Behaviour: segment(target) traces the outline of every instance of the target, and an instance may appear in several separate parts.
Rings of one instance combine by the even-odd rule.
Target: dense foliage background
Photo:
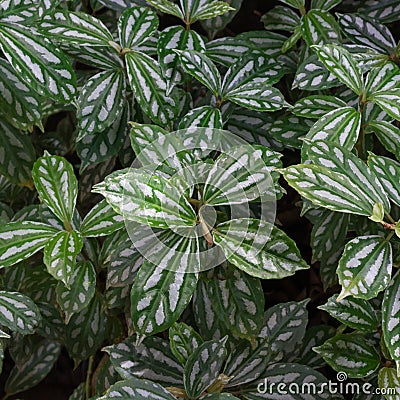
[[[283,0],[279,1],[232,0],[227,3],[213,0],[151,1],[106,0],[90,1],[7,0],[0,3],[0,361],[2,365],[0,389],[4,398],[19,399],[201,398],[208,399],[397,399],[399,394],[359,394],[268,395],[256,392],[259,381],[325,383],[343,373],[348,381],[400,389],[400,276],[395,271],[399,265],[400,207],[400,66],[399,33],[400,5],[398,1]],[[157,246],[150,260],[144,260],[138,244],[150,227],[167,246],[180,248],[182,255],[170,257]],[[228,259],[208,272],[198,272],[196,258],[203,247],[214,246]],[[226,199],[213,188],[219,184],[229,191],[237,204],[249,204],[250,215],[240,221],[232,218]],[[203,130],[212,133],[210,144],[220,143],[217,153],[187,150]],[[204,244],[178,239],[173,230],[190,229],[197,224],[206,232]],[[260,200],[277,200],[276,218],[264,222],[259,207]],[[255,234],[263,240],[262,250],[253,258],[245,252],[256,245]],[[206,183],[192,186],[187,170],[200,174]],[[207,205],[217,209],[217,220],[211,225],[204,210]],[[245,141],[223,140],[220,128],[238,136]],[[227,179],[215,174],[217,167],[234,172]],[[237,184],[250,181],[256,184],[239,193]],[[163,219],[154,212],[165,206]],[[128,171],[136,157],[141,164]],[[262,163],[253,161],[256,153],[261,155]],[[173,139],[168,133],[181,130]]]

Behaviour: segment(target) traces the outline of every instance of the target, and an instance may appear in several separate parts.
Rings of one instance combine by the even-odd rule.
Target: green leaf
[[[290,302],[277,304],[266,311],[264,318],[264,327],[259,336],[269,340],[270,359],[276,362],[289,355],[294,351],[296,347],[303,340],[308,319],[308,313],[306,307],[309,301],[309,298],[299,302]]]
[[[386,288],[389,283],[392,269],[392,251],[391,244],[381,237],[372,235],[370,236],[361,236],[351,240],[346,246],[338,266],[337,272],[342,289],[337,301],[341,300],[348,296],[354,296],[354,297],[367,300],[375,297],[378,293]]]
[[[105,313],[100,295],[96,294],[95,295],[88,306],[78,313],[73,314],[66,328],[66,345],[69,355],[76,360],[84,360],[97,352],[103,342],[107,316]]]
[[[219,109],[208,106],[200,106],[202,107],[195,108],[189,111],[181,120],[178,127],[180,129],[186,129],[196,127],[216,129],[223,129],[223,122],[221,112]]]
[[[4,326],[10,329],[11,331],[20,333],[24,335],[34,333],[41,319],[41,316],[38,308],[30,298],[18,292],[6,291],[0,291],[0,325]]]
[[[383,145],[385,148],[396,156],[396,158],[400,160],[400,129],[388,122],[382,121],[372,121],[367,124],[367,129],[374,131],[374,132],[378,139]]]
[[[396,364],[397,374],[399,374],[400,366],[400,342],[398,334],[399,332],[399,306],[400,284],[399,274],[397,273],[393,278],[385,292],[382,307],[382,327],[384,340],[390,355]]]
[[[370,153],[368,157],[368,165],[371,170],[375,173],[386,192],[391,201],[400,206],[400,187],[398,179],[396,177],[400,176],[400,164],[394,160],[386,157],[380,156]]]
[[[311,8],[314,9],[319,9],[328,11],[341,3],[344,0],[312,0],[311,3]]]
[[[85,398],[86,393],[85,395],[86,382],[82,382],[81,384],[76,387],[72,393],[68,398],[68,400],[80,400],[84,398]]]
[[[149,336],[169,328],[179,317],[188,304],[196,287],[197,279],[197,275],[193,273],[184,273],[184,269],[176,270],[176,268],[182,260],[182,255],[173,261],[175,268],[171,270],[153,264],[145,260],[138,272],[131,291],[131,304],[132,320],[137,331],[141,336]],[[181,249],[175,251],[183,251],[183,245]]]
[[[31,187],[31,169],[36,157],[35,151],[30,136],[26,133],[17,130],[14,126],[10,125],[5,121],[0,121],[0,128],[1,132],[0,139],[0,173],[13,183]]]
[[[162,31],[158,40],[157,49],[160,66],[164,77],[167,83],[167,94],[169,94],[175,85],[183,84],[185,80],[185,76],[180,65],[179,56],[172,50],[186,50],[205,51],[205,45],[202,37],[194,31],[185,29],[181,26],[171,26]]]
[[[225,345],[228,337],[225,337],[220,340],[209,341],[202,344],[191,354],[184,368],[184,384],[186,392],[190,397],[195,398],[199,397],[203,391],[215,381],[224,362],[226,355],[226,350]]]
[[[65,322],[68,323],[72,315],[79,312],[88,306],[95,293],[96,287],[96,273],[92,264],[89,261],[78,263],[73,272],[69,280],[70,289],[66,288],[63,284],[58,283],[56,290],[58,303],[65,314]]]
[[[387,62],[381,66],[372,68],[367,76],[365,83],[365,95],[367,98],[374,95],[375,92],[386,91],[391,89],[395,89],[399,83],[400,79],[400,70],[398,66],[391,62]]]
[[[133,398],[136,400],[146,400],[150,399],[165,400],[175,400],[175,397],[163,387],[149,380],[136,378],[133,377],[116,383],[109,388],[104,396],[98,397],[97,400],[107,400],[115,398],[119,400],[130,400]]]
[[[77,232],[72,230],[71,232],[63,231],[58,232],[55,236],[48,241],[44,249],[44,255],[43,259],[48,271],[56,280],[61,280],[69,289],[70,285],[69,281],[74,272],[77,254],[79,254],[82,248],[83,244],[81,235]]]
[[[123,379],[133,378],[134,377],[148,379],[166,386],[182,386],[182,382],[183,368],[175,358],[170,349],[169,342],[159,337],[148,337],[139,345],[135,344],[136,336],[130,336],[120,343],[102,348],[106,352],[110,355],[110,360],[115,369]]]
[[[342,30],[346,34],[352,42],[367,46],[381,53],[391,54],[396,47],[395,41],[389,29],[385,26],[377,21],[370,18],[366,18],[358,14],[338,14],[339,19],[338,20]]]
[[[262,82],[250,82],[237,87],[224,94],[224,99],[231,101],[236,104],[243,107],[259,111],[275,111],[283,108],[286,104],[282,93],[277,89],[271,86],[267,86]]]
[[[21,222],[13,222],[5,224],[0,227],[0,266],[4,268],[17,263],[29,257],[44,247],[51,237],[58,231],[50,225],[38,222],[28,221],[23,221]]]
[[[334,370],[346,373],[349,378],[363,378],[372,374],[379,366],[380,362],[380,358],[374,346],[367,340],[363,334],[355,333],[350,334],[339,334],[328,340],[321,346],[312,349],[323,357],[323,358]]]
[[[154,227],[165,229],[176,227],[190,227],[195,225],[196,215],[192,207],[176,186],[169,181],[158,176],[133,170],[115,178],[111,176],[101,183],[96,185],[93,192],[102,194],[117,213],[122,214],[124,218]]]
[[[85,217],[80,228],[80,232],[83,236],[88,237],[95,237],[108,235],[124,227],[124,222],[123,217],[115,212],[106,200],[102,200],[93,207]]]
[[[339,86],[340,84],[339,80],[328,70],[324,66],[319,60],[316,54],[312,54],[307,57],[299,65],[296,72],[293,83],[292,88],[298,88],[302,90],[307,90],[311,91],[328,89],[329,88]]]
[[[257,199],[265,194],[272,195],[274,182],[271,177],[271,172],[276,168],[281,166],[280,154],[273,151],[263,146],[256,145],[252,146],[246,145],[233,147],[218,157],[208,174],[202,196],[204,204],[216,205],[233,204],[239,204],[251,201]]]
[[[16,71],[23,80],[38,93],[49,97],[62,103],[70,102],[76,94],[76,78],[69,59],[55,46],[44,36],[39,33],[21,25],[0,23],[0,37],[1,41],[0,46],[5,56]]]
[[[77,101],[79,105],[77,114],[79,133],[77,140],[81,140],[84,135],[103,131],[111,126],[120,116],[123,111],[123,107],[125,100],[125,78],[122,70],[112,70],[101,72],[95,75],[85,82]]]
[[[375,92],[369,98],[369,100],[373,101],[382,109],[389,115],[396,120],[400,120],[400,89],[391,89],[391,90]]]
[[[334,17],[328,11],[318,10],[311,10],[301,18],[301,33],[308,46],[317,45],[322,45],[331,43],[335,44],[340,42],[341,39],[339,27]]]
[[[108,46],[110,42],[114,41],[112,34],[102,22],[102,21],[86,13],[80,12],[75,12],[59,9],[56,12],[47,14],[43,18],[39,25],[39,30],[47,37],[55,39],[59,42],[66,42],[68,45],[71,44],[83,46]]]
[[[225,223],[219,224],[213,232],[214,241],[223,251],[228,260],[237,267],[250,275],[264,279],[273,279],[280,278],[294,274],[297,270],[310,268],[301,257],[299,252],[294,242],[282,231],[270,224],[264,221],[253,219],[242,218],[229,221]]]
[[[363,87],[362,76],[354,58],[346,49],[335,45],[324,45],[322,46],[313,46],[320,60],[333,75],[358,95],[362,95]]]
[[[150,57],[145,54],[133,51],[126,54],[127,72],[129,81],[135,98],[146,115],[155,123],[162,126],[168,126],[173,121],[178,110],[178,105],[176,100],[172,97],[166,95],[167,86],[162,75],[160,66]]]
[[[294,8],[301,9],[305,7],[305,0],[280,0],[281,2],[290,6]]]
[[[378,380],[379,386],[382,393],[386,393],[384,397],[388,400],[396,400],[400,394],[400,380],[397,373],[395,369],[391,368],[384,367],[379,370]]]
[[[171,1],[167,0],[147,0],[148,3],[157,9],[165,13],[173,15],[183,20],[184,20],[184,16],[179,6]]]
[[[305,162],[307,159],[307,150],[310,145],[310,142],[320,141],[331,142],[341,146],[348,150],[352,150],[358,139],[361,126],[361,113],[352,107],[340,107],[323,115],[311,128],[305,137],[308,140],[303,144],[302,153],[302,158]]]
[[[242,338],[254,339],[261,329],[263,321],[264,301],[263,291],[260,280],[252,277],[236,269],[230,268],[229,270],[219,273],[219,278],[212,281],[211,289],[213,298],[216,300],[216,307],[218,314],[230,331]]]
[[[220,95],[221,89],[221,79],[220,74],[215,65],[206,55],[197,51],[191,51],[187,50],[185,51],[181,51],[178,53],[181,64],[184,70],[205,86],[216,96]]]
[[[9,375],[5,387],[5,392],[9,395],[25,391],[36,385],[46,377],[53,367],[59,356],[61,348],[60,344],[47,339],[43,339],[32,349],[30,349],[30,354],[21,366],[14,366]]]
[[[203,20],[210,19],[230,11],[234,9],[227,3],[223,1],[213,0],[200,0],[196,1],[186,0],[181,0],[180,3],[183,15],[184,15],[184,20],[186,24],[192,24],[198,20]]]
[[[306,97],[302,98],[296,102],[291,110],[292,113],[300,117],[318,119],[323,116],[330,112],[340,108],[346,107],[346,103],[342,100],[334,96],[316,95]]]
[[[26,85],[22,79],[18,76],[10,64],[6,61],[2,59],[0,61],[0,103],[2,114],[8,121],[17,128],[25,130],[31,129],[33,125],[37,125],[41,128],[42,109],[40,97]]]
[[[300,23],[300,19],[297,13],[291,9],[283,6],[276,6],[261,17],[261,21],[264,25],[264,28],[268,30],[282,30],[290,32],[293,32]]]
[[[359,298],[349,297],[340,301],[337,301],[337,294],[328,299],[327,303],[317,308],[328,312],[333,317],[353,329],[365,332],[375,332],[380,323],[374,309],[368,301]]]
[[[282,46],[282,53],[284,54],[288,52],[293,48],[301,37],[301,31],[299,25],[295,30],[293,34],[286,40]]]
[[[203,343],[203,341],[199,334],[190,326],[186,325],[186,324],[182,322],[180,323],[175,323],[170,327],[169,331],[169,335],[171,351],[184,367],[186,363],[191,354]]]
[[[66,228],[70,227],[70,222],[73,216],[78,189],[78,183],[71,164],[65,158],[58,156],[53,156],[46,152],[43,156],[37,159],[33,167],[32,176],[41,201],[63,222]]]
[[[154,11],[146,7],[139,7],[135,6],[127,9],[122,13],[118,21],[118,26],[119,38],[122,48],[130,48],[139,46],[155,33],[158,27],[158,23],[159,23],[157,15]]]

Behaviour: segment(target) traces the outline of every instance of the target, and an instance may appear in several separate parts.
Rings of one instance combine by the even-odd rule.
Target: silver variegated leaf
[[[103,394],[111,385],[115,383],[120,379],[119,374],[115,370],[115,369],[111,363],[108,355],[104,355],[104,356],[100,361],[94,373],[97,377],[94,390],[97,395]]]
[[[358,139],[361,126],[361,114],[354,107],[340,107],[323,115],[311,128],[305,137],[307,141],[303,144],[302,153],[302,158],[304,162],[307,160],[307,150],[310,145],[310,142],[320,141],[331,142],[341,146],[348,150],[352,150]]]
[[[189,25],[193,23],[198,20],[204,20],[216,17],[232,10],[234,10],[229,4],[223,1],[215,0],[180,0],[180,7],[184,16],[185,23]]]
[[[118,21],[118,28],[120,43],[123,48],[131,48],[139,46],[155,33],[158,27],[158,23],[159,23],[157,15],[154,11],[146,7],[140,7],[136,6],[127,9],[122,13]]]
[[[123,68],[124,66],[122,59],[115,49],[109,46],[108,47],[102,46],[87,46],[89,47],[79,46],[78,48],[75,46],[60,45],[69,54],[79,61],[91,67],[96,67],[105,70],[113,69],[118,68]]]
[[[354,58],[347,50],[342,47],[328,44],[329,45],[315,46],[314,47],[320,60],[331,73],[354,92],[359,95],[362,95],[363,87],[362,76],[360,71]]]
[[[23,364],[20,366],[14,366],[9,375],[5,387],[5,392],[9,395],[25,391],[41,382],[46,377],[53,367],[58,358],[61,349],[61,345],[54,341],[47,339],[42,339],[34,348],[30,350],[30,354]]]
[[[96,273],[92,263],[88,262],[81,262],[77,264],[69,280],[70,289],[66,288],[62,283],[58,283],[56,291],[57,295],[57,302],[65,314],[65,322],[68,323],[72,315],[79,312],[88,306],[95,293],[96,287]]]
[[[179,56],[172,50],[187,50],[204,51],[205,49],[204,39],[194,31],[185,29],[181,26],[173,26],[167,28],[161,32],[157,45],[157,49],[161,70],[167,83],[167,94],[169,94],[173,87],[175,85],[184,83],[184,79],[185,77],[182,68],[180,67]]]
[[[370,18],[366,18],[358,14],[339,14],[339,18],[338,21],[344,33],[354,42],[363,45],[365,45],[381,53],[391,53],[396,47],[395,41],[389,29],[384,25]]]
[[[94,192],[102,194],[117,213],[122,214],[126,219],[158,228],[167,229],[174,227],[191,227],[195,225],[196,215],[188,200],[182,196],[180,190],[169,181],[156,175],[132,170],[132,171],[115,178],[111,176],[101,183],[94,186]]]
[[[127,379],[134,377],[148,379],[166,386],[181,386],[182,382],[183,368],[174,356],[170,349],[169,342],[159,337],[148,337],[139,345],[135,344],[135,336],[130,336],[120,343],[105,347],[103,350],[109,354],[111,363],[122,378]]]
[[[282,30],[290,32],[293,32],[300,23],[300,19],[297,13],[293,10],[289,8],[280,5],[276,6],[266,13],[261,17],[261,22],[263,22],[265,29],[270,30]]]
[[[292,88],[298,88],[302,90],[307,90],[311,91],[328,89],[329,88],[339,86],[340,84],[339,80],[331,72],[327,70],[324,66],[319,60],[316,54],[311,54],[310,56],[305,58],[303,62],[301,62],[297,69],[294,79],[293,83]]]
[[[149,380],[136,378],[130,378],[118,382],[112,385],[103,396],[97,398],[97,400],[109,400],[115,398],[119,400],[131,400],[129,399],[142,400],[154,399],[161,400],[175,400],[176,398],[168,391],[164,387]]]
[[[273,197],[274,189],[274,184],[271,174],[273,170],[281,166],[280,154],[260,145],[248,146],[250,145],[245,145],[232,148],[218,157],[208,174],[202,196],[204,204],[217,205],[246,203],[266,195]]]
[[[35,150],[33,146],[32,141],[28,133],[20,131],[15,127],[3,120],[0,120],[0,128],[2,133],[0,136],[0,173],[13,183],[22,185],[23,186],[32,187],[31,174],[31,170],[36,157]]]
[[[208,106],[200,106],[202,107],[195,108],[189,111],[181,120],[178,127],[180,129],[185,129],[193,127],[207,128],[216,129],[223,129],[223,122],[221,112],[219,109]]]
[[[133,323],[137,331],[140,336],[138,340],[140,340],[145,336],[149,336],[169,328],[173,323],[177,321],[181,314],[188,304],[191,299],[197,283],[197,274],[184,272],[189,266],[183,265],[181,270],[177,263],[183,262],[182,257],[177,257],[169,262],[171,268],[163,268],[163,266],[157,266],[145,260],[138,272],[131,291],[131,310]],[[185,249],[182,247],[187,243],[187,239],[183,244],[181,248],[177,248],[176,251],[184,255],[186,260],[198,257],[190,257],[190,254],[185,254]],[[187,253],[191,251],[191,246],[186,251]]]
[[[368,16],[370,18],[375,19],[383,23],[388,23],[392,22],[397,21],[400,14],[400,6],[396,0],[385,0],[381,1],[373,0],[369,2],[359,6],[358,11],[363,14]]]
[[[322,345],[312,349],[323,357],[322,358],[335,370],[346,373],[349,378],[363,378],[369,376],[379,367],[380,361],[380,357],[375,348],[363,334],[355,332],[350,334],[339,334],[328,340]]]
[[[368,159],[368,166],[378,178],[389,198],[392,201],[400,207],[400,187],[399,183],[398,176],[400,176],[400,164],[394,160],[386,157],[380,156],[370,153]]]
[[[334,17],[328,11],[312,9],[301,18],[301,33],[308,46],[317,45],[322,45],[330,43],[336,44],[341,42],[341,40],[339,27]]]
[[[369,100],[373,101],[390,116],[396,120],[400,120],[400,89],[396,88],[394,89],[381,91],[373,93],[369,98]]]
[[[20,333],[24,335],[34,333],[41,320],[41,316],[38,308],[34,302],[30,298],[23,294],[11,291],[0,291],[0,325],[9,328],[11,331]]]
[[[216,307],[218,314],[230,331],[236,335],[243,338],[254,339],[260,331],[263,323],[264,299],[263,292],[260,280],[250,276],[237,269],[230,268],[227,270],[218,272],[218,279],[212,280],[211,289],[213,298],[216,302]]]
[[[240,106],[259,111],[274,111],[282,109],[286,104],[282,93],[277,89],[271,86],[267,86],[264,82],[249,82],[224,93],[224,99],[232,102]]]
[[[354,297],[367,300],[375,297],[378,293],[386,288],[390,281],[392,266],[392,248],[390,243],[380,236],[361,236],[351,240],[345,247],[343,254],[339,262],[337,272],[342,289],[337,301],[341,300],[348,296],[354,296]]]
[[[2,114],[11,124],[20,129],[26,130],[31,129],[33,125],[41,126],[42,110],[41,100],[39,96],[27,86],[21,78],[17,75],[15,71],[7,61],[0,59],[0,105],[2,110]]]
[[[178,53],[181,64],[184,70],[205,86],[216,96],[220,95],[221,89],[221,78],[220,74],[215,65],[206,55],[197,51],[192,51],[186,50]]]
[[[312,95],[301,99],[296,102],[291,110],[292,113],[300,117],[308,118],[317,119],[327,114],[328,112],[336,110],[336,109],[346,107],[346,103],[342,100],[338,98],[333,96],[319,95]]]
[[[396,400],[400,395],[400,380],[396,370],[393,368],[384,367],[379,370],[378,381],[379,387],[382,393],[386,393],[384,398],[387,400]]]
[[[75,204],[78,190],[78,183],[71,164],[64,158],[59,156],[51,155],[46,150],[45,154],[36,161],[33,167],[32,174],[33,180],[41,201],[62,221],[67,229],[71,227],[71,222],[75,208]]]
[[[107,287],[118,287],[132,284],[140,267],[143,262],[143,258],[140,252],[135,249],[131,241],[128,239],[118,245],[112,253],[110,259],[107,276]]]
[[[392,124],[388,122],[383,121],[379,121],[375,120],[377,121],[372,121],[368,123],[367,129],[373,131],[379,140],[387,150],[394,154],[399,161],[400,159],[400,129]]]
[[[203,339],[200,336],[192,327],[182,322],[180,323],[175,323],[170,327],[169,331],[169,335],[171,351],[184,367],[186,363],[191,354],[203,343]]]
[[[337,301],[337,294],[328,299],[327,303],[317,308],[328,312],[333,317],[353,329],[365,332],[375,332],[380,323],[377,316],[376,312],[370,303],[366,300],[352,297],[348,297],[340,301]]]
[[[361,188],[365,191],[367,190],[371,199],[370,203],[381,203],[386,211],[390,211],[390,204],[384,189],[376,175],[367,167],[365,163],[348,150],[333,143],[318,141],[311,144],[308,151],[309,158],[312,163],[326,167],[341,174],[346,175],[349,182],[354,186]],[[359,198],[361,199],[366,196],[365,195]]]
[[[77,115],[79,132],[77,140],[81,140],[85,135],[103,131],[111,126],[120,116],[124,109],[125,95],[125,78],[122,70],[111,70],[98,73],[85,82],[77,101],[79,105]]]
[[[265,312],[264,321],[264,327],[259,336],[269,340],[270,358],[269,362],[275,361],[276,362],[286,358],[294,351],[296,347],[302,340],[305,334],[308,318],[308,313],[306,307],[309,301],[309,298],[299,302],[290,302],[278,304],[270,308]]]
[[[51,237],[52,237],[57,233],[57,229],[47,224],[31,221],[18,221],[5,224],[0,227],[0,267],[7,267],[15,264],[29,257],[44,247]]]
[[[103,341],[107,319],[102,302],[102,299],[100,295],[96,293],[88,306],[78,313],[73,314],[66,328],[66,345],[69,355],[75,360],[84,360],[96,353]]]
[[[71,232],[65,231],[60,231],[45,244],[43,260],[49,273],[56,279],[62,281],[65,286],[70,287],[69,281],[74,272],[76,261],[76,257],[82,249],[83,243],[80,233],[73,230]]]
[[[174,97],[166,95],[167,85],[162,75],[160,66],[150,57],[145,54],[136,51],[132,51],[126,54],[127,71],[130,84],[135,98],[145,114],[155,123],[165,127],[168,127],[174,119],[178,111],[178,105],[177,101]]]
[[[147,2],[154,7],[164,13],[173,15],[183,20],[185,18],[179,6],[171,1],[167,0],[148,0]]]
[[[268,339],[260,338],[256,338],[252,344],[247,341],[240,341],[233,351],[229,352],[224,369],[223,373],[227,376],[231,377],[226,387],[234,387],[239,385],[243,385],[260,377],[265,370],[270,360],[271,351]]]
[[[242,218],[229,221],[225,223],[219,224],[213,232],[213,237],[215,242],[223,251],[230,263],[252,276],[258,277],[264,279],[274,279],[292,275],[298,270],[310,268],[301,257],[299,252],[294,242],[283,231],[264,221],[253,219]]]
[[[386,91],[398,87],[400,80],[400,71],[399,67],[395,64],[391,62],[387,62],[381,66],[371,69],[366,79],[365,84],[365,94],[367,98],[372,95],[376,92],[382,91]]]
[[[190,397],[195,398],[199,397],[205,389],[211,385],[217,378],[226,356],[226,350],[225,345],[228,337],[224,337],[223,339],[210,341],[201,344],[190,356],[184,368],[184,384],[186,392]]]
[[[382,306],[382,324],[383,336],[385,343],[390,355],[396,364],[397,375],[399,374],[400,366],[400,350],[399,329],[400,307],[399,309],[400,289],[400,275],[397,273],[393,278],[384,295]]]
[[[10,63],[21,78],[33,89],[40,94],[42,94],[62,103],[70,102],[76,94],[76,78],[69,59],[43,35],[33,29],[28,28],[21,25],[2,23],[0,26],[1,49]]]
[[[344,0],[312,0],[311,3],[311,8],[313,9],[317,9],[324,10],[328,11],[341,3]]]
[[[39,24],[39,30],[47,37],[56,39],[59,42],[65,42],[69,45],[73,44],[83,46],[108,46],[110,42],[114,41],[112,34],[102,22],[102,21],[86,13],[77,11],[75,12],[60,9],[53,13],[46,14]]]
[[[88,213],[85,217],[80,228],[80,232],[83,236],[88,237],[95,237],[108,235],[124,227],[124,222],[123,217],[115,212],[112,207],[108,204],[106,200],[102,200],[93,207]]]

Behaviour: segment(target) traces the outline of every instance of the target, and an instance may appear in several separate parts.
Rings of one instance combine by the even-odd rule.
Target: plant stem
[[[88,368],[86,376],[85,389],[86,399],[89,399],[91,396],[91,378],[93,370],[94,356],[90,356],[89,359],[88,364]]]

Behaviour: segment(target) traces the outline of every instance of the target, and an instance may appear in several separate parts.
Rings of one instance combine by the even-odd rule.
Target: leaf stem
[[[87,373],[86,375],[85,390],[86,399],[89,399],[91,396],[91,378],[93,370],[94,359],[94,355],[89,357]]]

